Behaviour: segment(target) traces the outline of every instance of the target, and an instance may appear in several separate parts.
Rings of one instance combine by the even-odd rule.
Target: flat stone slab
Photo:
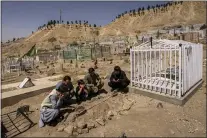
[[[18,89],[11,91],[9,91],[2,93],[1,99],[2,101],[2,108],[8,106],[12,105],[18,102],[23,99],[37,95],[51,90],[56,87],[54,86],[61,80],[53,81],[52,81],[48,79],[59,78],[63,75],[59,75],[55,76],[48,77],[37,79],[31,82],[33,82],[35,86],[27,88],[21,88],[23,89],[18,88],[18,85],[22,82],[15,83],[4,85],[2,85],[2,89],[5,89],[13,87],[17,87]]]

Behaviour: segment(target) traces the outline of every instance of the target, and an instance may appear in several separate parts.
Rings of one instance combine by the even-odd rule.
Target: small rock
[[[73,132],[77,132],[78,127],[75,125],[74,124],[73,131]]]
[[[161,104],[160,101],[157,105],[157,108],[163,108],[162,102]]]
[[[97,99],[98,98],[94,97],[92,98],[91,98],[90,102],[93,102],[97,100]]]
[[[70,125],[63,130],[68,133],[70,137],[72,135],[73,131],[73,127],[74,126]]]
[[[78,136],[79,133],[77,132],[73,132],[72,136],[73,135],[74,136]]]
[[[82,134],[82,129],[80,128],[78,128],[77,131],[78,134]]]
[[[117,92],[113,92],[112,95],[112,97],[114,97],[118,95],[118,93]]]
[[[83,64],[79,67],[84,68],[85,68],[85,66]]]
[[[91,119],[87,124],[87,128],[90,129],[95,128],[95,124]]]
[[[196,131],[192,130],[187,131],[190,133],[194,133]]]
[[[132,106],[134,102],[130,102],[129,104],[129,102],[125,102],[123,106],[123,110],[122,108],[123,111],[127,110],[128,111]]]
[[[77,123],[77,127],[82,129],[87,127],[87,124],[86,124],[84,119],[80,119]]]
[[[105,133],[103,132],[101,132],[100,135],[100,137],[105,137]]]
[[[102,95],[98,95],[97,98],[100,99],[104,97]]]
[[[37,107],[36,110],[39,110]]]
[[[114,115],[112,111],[108,111],[107,115],[107,119],[111,120]]]
[[[116,116],[118,115],[118,112],[117,111],[113,111],[113,115]]]
[[[96,122],[102,126],[106,125],[105,124],[104,119],[102,118],[98,118],[100,119],[96,119]]]
[[[88,128],[84,128],[83,130],[82,128],[82,133],[88,133],[89,131],[89,129]]]
[[[171,129],[170,128],[170,133],[173,135],[176,133]]]
[[[62,125],[58,127],[57,131],[60,132],[64,131],[65,126]]]
[[[121,111],[120,110],[119,115],[125,115],[129,113],[126,111]]]
[[[74,122],[76,118],[76,113],[74,112],[72,113],[70,113],[67,119],[67,122]]]

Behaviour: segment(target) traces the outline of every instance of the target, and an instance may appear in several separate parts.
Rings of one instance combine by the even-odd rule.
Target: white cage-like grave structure
[[[134,47],[130,50],[131,77],[131,88],[138,89],[144,92],[149,92],[177,99],[185,98],[185,94],[186,95],[194,90],[196,86],[202,83],[202,54],[203,48],[202,44],[197,44],[184,41],[180,40],[168,40],[163,39],[159,40],[155,40],[146,42],[138,46]]]

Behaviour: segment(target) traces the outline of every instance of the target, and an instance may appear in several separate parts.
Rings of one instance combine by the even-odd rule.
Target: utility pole
[[[60,8],[60,25],[62,23],[61,20],[61,14],[62,12]]]

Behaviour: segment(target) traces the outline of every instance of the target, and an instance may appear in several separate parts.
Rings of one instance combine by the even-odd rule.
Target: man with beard
[[[110,78],[110,82],[108,84],[112,89],[112,91],[116,92],[127,87],[130,83],[130,81],[127,77],[124,71],[123,72],[119,66],[115,66]]]

